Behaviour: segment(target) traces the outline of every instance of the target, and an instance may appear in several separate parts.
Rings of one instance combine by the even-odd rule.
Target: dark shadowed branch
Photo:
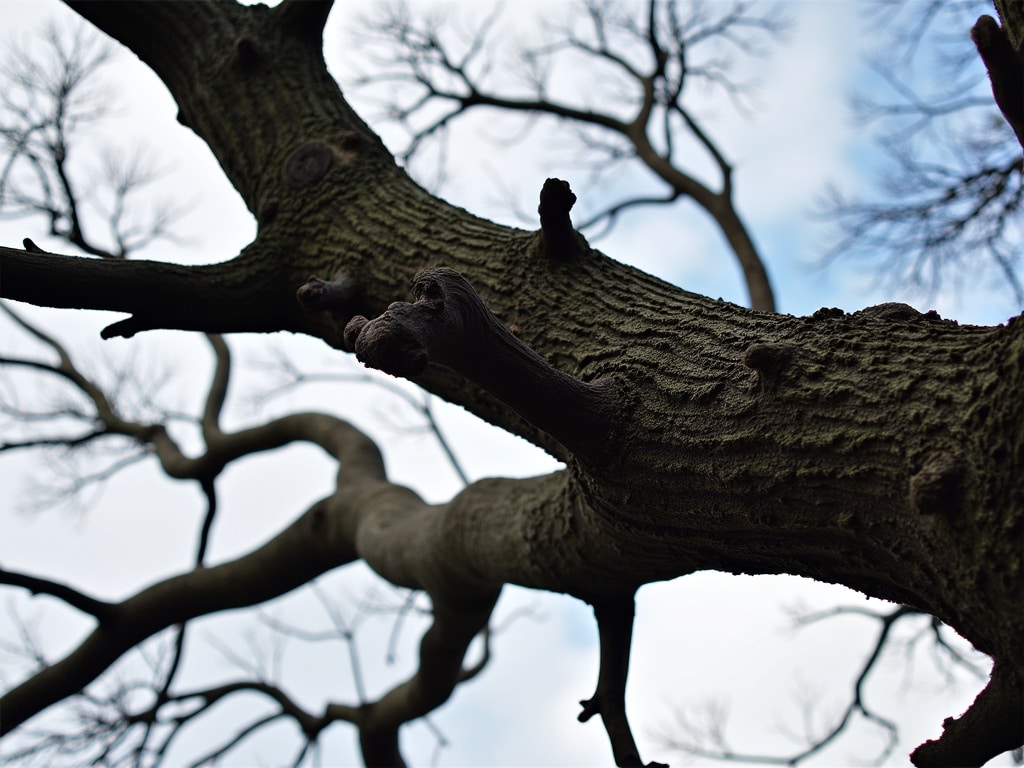
[[[1003,116],[1016,135],[1020,145],[1024,149],[1024,17],[1019,4],[1010,0],[999,0],[995,3],[1000,22],[987,15],[982,15],[971,30],[971,36],[988,73],[994,99]]]
[[[0,583],[23,588],[34,594],[45,594],[56,598],[73,607],[102,621],[112,615],[112,604],[87,595],[65,584],[54,581],[0,568]]]
[[[64,345],[18,315],[12,315],[24,330],[52,352],[58,363],[37,362],[36,370],[70,383],[88,404],[81,416],[102,426],[102,435],[117,435],[149,447],[168,476],[198,481],[208,502],[198,537],[194,570],[161,582],[119,603],[105,603],[43,578],[3,570],[0,581],[59,598],[97,619],[95,630],[68,656],[43,668],[4,695],[4,732],[65,697],[69,707],[80,709],[81,728],[70,734],[43,730],[19,755],[90,754],[101,748],[105,760],[116,754],[163,756],[179,729],[200,715],[200,709],[179,709],[201,699],[203,710],[233,691],[258,690],[280,703],[281,712],[248,724],[203,759],[225,755],[262,727],[284,716],[297,721],[306,738],[306,749],[315,747],[318,734],[333,722],[346,721],[359,726],[370,765],[384,758],[397,765],[397,735],[400,724],[422,717],[444,702],[456,686],[480,673],[490,655],[486,639],[484,656],[468,669],[461,665],[470,641],[485,632],[497,593],[493,585],[476,586],[452,608],[433,608],[433,624],[421,646],[421,671],[376,702],[368,702],[363,685],[357,685],[358,706],[332,705],[319,717],[299,709],[285,693],[260,679],[202,693],[175,691],[174,680],[182,664],[188,621],[211,612],[259,603],[309,582],[314,577],[355,558],[352,541],[361,518],[373,523],[376,503],[402,519],[429,508],[405,489],[384,482],[382,460],[371,442],[346,424],[325,414],[295,414],[235,432],[225,432],[219,424],[230,384],[231,356],[221,337],[208,336],[216,364],[197,425],[205,448],[187,457],[161,422],[134,421],[124,416],[106,392],[79,369]],[[340,463],[336,494],[320,502],[268,544],[232,562],[203,567],[217,501],[214,480],[232,461],[296,441],[312,441]],[[118,687],[107,695],[90,687],[124,655],[156,633],[171,631],[166,661],[150,681],[133,684],[134,692],[147,691],[151,702],[142,710],[128,703],[130,691]],[[333,604],[325,603],[336,633],[351,640],[353,630]],[[350,641],[350,659],[356,670],[360,664]],[[374,503],[358,503],[364,495]]]
[[[598,681],[594,695],[589,699],[581,701],[582,711],[577,718],[582,722],[586,722],[595,715],[600,715],[610,741],[616,765],[622,768],[639,768],[645,765],[640,757],[625,710],[625,694],[634,616],[634,595],[629,595],[616,599],[595,601],[594,610],[599,632],[600,662]],[[652,762],[646,764],[647,768],[668,768],[665,764]]]

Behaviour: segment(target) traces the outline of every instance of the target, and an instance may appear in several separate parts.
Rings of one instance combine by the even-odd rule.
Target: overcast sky
[[[710,701],[729,705],[734,748],[788,755],[795,747],[780,734],[779,722],[799,722],[798,697],[814,693],[817,713],[826,720],[848,697],[851,677],[872,645],[876,625],[846,618],[794,633],[783,607],[789,604],[882,606],[843,589],[781,577],[735,577],[706,573],[640,591],[628,704],[644,759],[680,760],[659,745],[680,710],[695,711]],[[855,2],[787,2],[795,23],[786,43],[759,66],[761,107],[744,119],[723,108],[710,123],[737,168],[737,205],[752,227],[774,279],[781,311],[801,315],[827,305],[853,310],[884,300],[903,300],[966,322],[997,323],[1019,311],[1008,297],[979,284],[935,296],[925,307],[918,296],[873,288],[869,276],[847,264],[824,272],[807,267],[821,247],[822,233],[808,215],[825,184],[838,180],[859,183],[862,134],[850,122],[846,98],[861,72],[859,59],[870,39]],[[497,636],[491,666],[429,719],[451,742],[438,758],[440,765],[608,765],[611,757],[599,720],[577,724],[578,700],[590,697],[597,673],[596,630],[587,607],[567,598],[509,589],[496,610],[498,623],[530,610]],[[33,481],[50,482],[39,456],[0,457],[0,565],[73,583],[102,598],[117,599],[188,567],[203,506],[195,487],[167,482],[151,465],[138,465],[119,476],[82,513],[61,509],[28,514]],[[227,260],[254,236],[255,226],[203,143],[174,121],[175,106],[160,82],[125,51],[104,74],[118,92],[109,137],[116,146],[151,146],[165,171],[152,196],[189,202],[179,244],[161,243],[142,254],[147,258],[199,263]],[[460,484],[429,436],[412,431],[416,413],[377,388],[318,385],[280,397],[259,408],[244,394],[260,387],[255,364],[282,350],[313,370],[333,364],[339,354],[312,340],[279,334],[231,340],[240,357],[228,427],[304,408],[330,409],[370,432],[384,444],[390,475],[434,501],[446,500]],[[331,487],[333,467],[312,448],[300,447],[245,461],[218,482],[222,506],[214,532],[210,561],[238,556],[275,533]],[[633,264],[693,291],[744,303],[746,291],[716,231],[686,207],[627,218],[598,246],[612,257]],[[568,179],[579,193],[587,180],[555,145],[526,141],[502,150],[466,136],[451,155],[445,196],[475,213],[520,226],[505,191],[494,188],[497,173],[527,211],[547,175]],[[77,357],[96,366],[134,352],[145,367],[164,369],[172,376],[165,389],[171,407],[196,408],[212,361],[202,338],[158,331],[130,340],[99,341],[98,333],[112,315],[24,309],[25,313],[72,343]],[[980,686],[965,681],[950,690],[920,658],[909,670],[895,653],[869,690],[871,701],[901,722],[901,741],[888,765],[906,765],[909,748],[937,734],[943,717],[963,711]],[[442,403],[437,415],[472,478],[532,474],[556,467],[547,455]],[[355,699],[347,656],[340,645],[310,648],[292,640],[281,652],[281,681],[307,705]],[[191,636],[193,661],[180,678],[182,687],[237,675],[215,648],[217,637],[239,649],[266,646],[265,632],[250,636],[241,616],[197,620]],[[17,595],[0,607],[0,637],[12,638],[11,608],[37,624],[47,652],[56,656],[74,646],[90,625],[51,600]],[[357,637],[369,695],[378,695],[408,674],[415,660],[416,624],[407,627],[397,663],[383,662],[392,619],[366,619]],[[340,2],[327,27],[326,50],[331,69],[342,77],[359,63],[359,51],[346,29],[370,2]],[[225,761],[228,766],[277,765],[293,758],[298,741],[290,724],[254,737]],[[7,35],[24,42],[48,19],[73,18],[56,0],[0,0]],[[170,764],[177,765],[241,727],[241,707],[227,708],[184,738]],[[309,591],[277,601],[266,610],[275,617],[318,630],[329,624]],[[319,583],[354,618],[370,578],[356,566]],[[869,757],[882,739],[863,728],[812,765],[835,765]],[[338,724],[323,742],[323,765],[353,764],[353,731]],[[431,729],[420,723],[403,730],[406,755],[416,765],[429,764],[436,739]],[[15,246],[27,235],[47,244],[40,221],[0,222],[0,242]],[[0,350],[40,353],[6,321],[0,327]],[[528,12],[564,13],[565,2],[516,4],[518,26],[529,29]],[[619,191],[596,189],[578,211],[597,210]],[[18,663],[0,655],[5,684],[18,678]],[[343,83],[358,110],[366,102]],[[392,143],[399,134],[371,122]],[[250,699],[243,706],[265,711],[264,703]],[[396,599],[381,591],[378,602]]]

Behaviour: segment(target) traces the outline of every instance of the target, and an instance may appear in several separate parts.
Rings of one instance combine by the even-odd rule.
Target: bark
[[[550,209],[536,233],[500,227],[433,198],[411,181],[347,104],[323,65],[320,33],[330,3],[288,3],[274,10],[215,2],[74,2],[76,10],[129,47],[164,80],[181,107],[180,119],[207,142],[260,224],[256,241],[235,259],[208,268],[106,262],[0,249],[0,296],[45,305],[121,310],[132,314],[107,335],[128,335],[149,328],[267,331],[281,328],[308,333],[412,380],[489,421],[543,446],[567,463],[567,470],[540,479],[481,481],[439,509],[392,504],[387,494],[360,496],[362,528],[336,508],[339,554],[330,567],[357,555],[394,583],[427,588],[446,632],[427,633],[423,653],[443,648],[446,662],[423,669],[399,712],[382,699],[384,737],[375,725],[360,728],[365,755],[397,763],[397,719],[421,714],[451,693],[462,647],[482,625],[502,583],[575,594],[609,616],[601,638],[622,647],[623,607],[640,584],[709,569],[748,574],[789,573],[840,584],[935,615],[995,659],[993,680],[972,709],[914,757],[919,765],[979,763],[1024,741],[1024,562],[1024,403],[1024,321],[991,328],[963,327],[902,305],[883,305],[852,314],[825,309],[802,319],[757,312],[688,293],[595,252]],[[617,755],[634,762],[624,714],[608,729]],[[603,669],[596,699],[624,684],[625,669]],[[603,659],[622,665],[622,654],[602,649]]]

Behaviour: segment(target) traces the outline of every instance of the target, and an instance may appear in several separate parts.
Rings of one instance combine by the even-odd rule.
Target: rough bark
[[[592,251],[552,210],[537,233],[499,227],[427,195],[396,166],[376,136],[350,109],[323,65],[320,34],[330,3],[288,3],[274,10],[215,2],[72,3],[76,10],[129,47],[163,79],[180,105],[180,119],[207,142],[260,224],[256,241],[231,262],[192,269],[143,262],[113,263],[0,249],[0,296],[46,305],[121,310],[132,314],[107,335],[129,335],[152,327],[251,332],[284,329],[311,334],[415,381],[492,423],[528,438],[567,462],[567,470],[543,478],[478,482],[438,510],[363,493],[357,526],[351,505],[326,506],[320,514],[338,516],[337,565],[357,555],[394,583],[427,588],[446,632],[425,637],[423,652],[443,647],[446,661],[420,671],[410,705],[366,723],[360,732],[368,761],[398,762],[396,721],[442,702],[453,685],[465,643],[480,629],[503,582],[560,591],[606,607],[624,605],[639,585],[707,569],[749,574],[788,573],[840,584],[936,615],[996,660],[992,681],[971,710],[915,756],[919,766],[983,761],[1024,741],[1024,554],[1024,321],[991,328],[965,327],[896,304],[849,314],[829,309],[801,318],[760,313],[688,293]],[[633,762],[634,751],[608,728],[616,753]],[[616,670],[603,670],[599,693],[620,684]],[[52,694],[19,712],[22,720],[60,697]]]

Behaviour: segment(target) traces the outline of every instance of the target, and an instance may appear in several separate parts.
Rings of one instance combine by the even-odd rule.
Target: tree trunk
[[[751,574],[788,573],[843,585],[935,615],[995,659],[993,680],[971,711],[916,757],[921,765],[983,759],[1024,742],[1024,554],[1024,321],[991,328],[963,327],[902,305],[883,305],[852,314],[824,309],[804,319],[761,313],[688,293],[603,256],[553,223],[534,233],[497,226],[430,196],[409,179],[344,99],[323,65],[321,31],[330,3],[296,1],[273,10],[222,3],[74,2],[76,10],[129,47],[164,80],[180,106],[180,120],[206,140],[260,224],[256,241],[234,260],[214,268],[174,268],[155,281],[153,263],[109,263],[0,250],[0,295],[33,303],[123,310],[133,316],[107,330],[125,336],[151,328],[302,331],[377,362],[489,421],[541,445],[568,463],[565,471],[540,479],[477,482],[449,504],[442,532],[419,540],[437,569],[432,595],[457,594],[468,583],[486,593],[505,582],[564,592],[597,604],[631,595],[640,584],[708,569]],[[400,583],[412,545],[358,551],[382,575]],[[389,308],[428,267],[418,281],[417,303]],[[400,329],[398,352],[374,332]],[[457,277],[465,276],[488,310],[474,304]],[[194,281],[215,273],[198,302]]]

